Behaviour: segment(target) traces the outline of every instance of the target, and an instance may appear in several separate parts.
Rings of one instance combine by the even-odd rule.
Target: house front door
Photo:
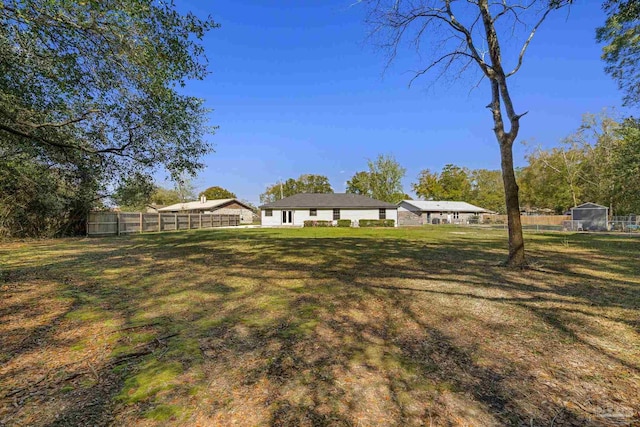
[[[289,225],[293,224],[293,211],[289,211],[283,210],[282,213],[282,224],[285,225]]]

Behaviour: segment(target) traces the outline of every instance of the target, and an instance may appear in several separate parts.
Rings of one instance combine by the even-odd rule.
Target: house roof
[[[340,208],[347,209],[370,208],[382,208],[397,209],[397,206],[391,203],[378,200],[363,195],[343,193],[300,193],[277,201],[260,206],[261,209],[294,208]]]
[[[206,200],[205,202],[197,201],[179,203],[171,205],[158,209],[159,212],[189,211],[192,210],[208,210],[223,206],[229,203],[234,202],[239,204],[243,206],[248,209],[252,209],[250,207],[236,199],[218,199],[214,200]]]
[[[572,208],[571,209],[571,210],[578,209],[609,209],[605,206],[589,202],[587,202]]]
[[[458,201],[433,201],[411,200],[404,200],[399,203],[407,203],[423,211],[432,212],[465,212],[480,213],[489,212],[488,210],[471,204],[466,202]]]

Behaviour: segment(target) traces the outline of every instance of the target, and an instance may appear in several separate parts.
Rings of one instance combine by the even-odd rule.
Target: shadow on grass
[[[2,382],[17,374],[18,359],[31,355],[44,343],[64,351],[73,343],[58,338],[60,322],[71,313],[97,307],[109,319],[118,322],[107,333],[141,324],[155,323],[154,327],[117,333],[107,356],[90,369],[96,380],[89,388],[77,385],[74,392],[60,392],[63,384],[51,382],[51,395],[24,398],[20,405],[31,401],[58,406],[57,417],[40,419],[38,425],[102,425],[145,417],[157,422],[172,420],[186,424],[226,413],[220,424],[250,412],[267,411],[253,423],[278,426],[382,424],[415,425],[431,422],[444,425],[455,419],[479,424],[542,425],[560,421],[589,424],[589,414],[562,403],[560,397],[543,401],[526,394],[542,390],[539,380],[523,367],[478,362],[478,347],[460,340],[444,326],[429,320],[430,303],[476,301],[503,309],[512,307],[540,320],[550,330],[534,339],[567,339],[570,347],[585,347],[638,376],[638,364],[580,337],[564,313],[595,317],[593,308],[605,311],[608,318],[636,329],[640,298],[638,288],[637,242],[608,236],[536,235],[529,244],[542,269],[520,273],[497,267],[506,255],[499,233],[432,233],[422,230],[343,231],[293,230],[218,230],[74,241],[75,253],[56,256],[55,245],[65,246],[64,241],[54,242],[45,260],[14,257],[3,277],[7,286],[18,287],[27,278],[44,278],[57,283],[57,291],[73,300],[61,315],[37,326],[14,329],[15,338],[4,350],[8,368],[0,376]],[[152,352],[115,368],[111,363],[119,354],[135,351],[143,338],[152,342]],[[0,318],[32,308],[36,297],[0,305]],[[5,399],[6,420],[20,420],[21,410],[11,409],[12,399]],[[157,344],[152,340],[174,331],[180,336]],[[201,403],[190,409],[183,396],[196,395]],[[465,313],[463,307],[446,313],[453,319]],[[88,322],[102,323],[103,317],[89,318]],[[179,409],[167,403],[177,401]],[[476,408],[467,413],[461,407]]]

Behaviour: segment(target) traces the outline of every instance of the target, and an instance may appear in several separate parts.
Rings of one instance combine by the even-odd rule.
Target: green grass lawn
[[[206,230],[97,239],[71,239],[2,243],[0,253],[0,425],[272,425],[276,426],[467,425],[629,425],[640,422],[640,240],[636,235],[528,234],[525,239],[533,268],[522,271],[500,267],[506,255],[506,232],[444,226],[406,229],[262,229]]]

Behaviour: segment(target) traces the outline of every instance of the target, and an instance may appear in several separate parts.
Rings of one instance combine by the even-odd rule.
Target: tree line
[[[520,189],[520,210],[541,211],[550,211],[557,214],[563,214],[573,207],[586,202],[592,202],[610,207],[612,214],[623,215],[640,212],[640,121],[631,117],[618,120],[605,111],[599,114],[585,114],[579,128],[554,147],[546,149],[524,142],[528,149],[525,166],[515,168],[516,179]],[[410,187],[419,199],[430,200],[464,201],[501,214],[506,213],[503,178],[500,170],[472,169],[448,163],[439,172],[424,168]],[[401,186],[407,170],[391,155],[380,155],[374,160],[367,160],[368,170],[356,172],[346,183],[346,192],[365,195],[392,203],[411,198]],[[333,193],[333,188],[326,176],[305,174],[296,179],[291,179],[269,186],[260,198],[263,204],[299,193]]]

